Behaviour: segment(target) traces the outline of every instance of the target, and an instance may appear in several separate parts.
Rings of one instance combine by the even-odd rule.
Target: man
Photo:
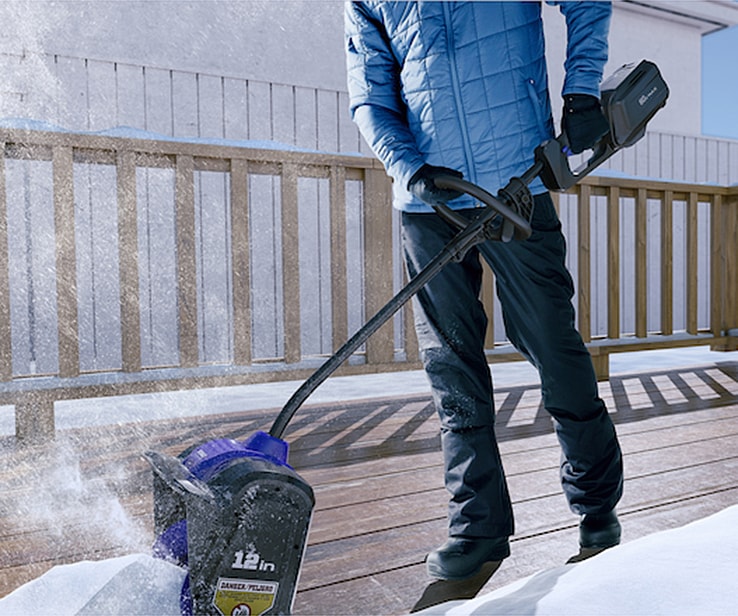
[[[573,283],[564,263],[565,243],[552,201],[539,179],[529,186],[534,196],[533,235],[527,240],[504,243],[488,241],[471,249],[461,263],[451,263],[413,299],[421,355],[440,419],[446,486],[450,493],[448,541],[427,556],[428,575],[439,580],[464,580],[496,567],[509,553],[509,538],[514,532],[512,509],[494,432],[492,383],[483,345],[487,319],[479,299],[482,256],[494,271],[508,339],[540,372],[544,406],[552,416],[563,453],[561,476],[563,490],[573,511],[580,515],[580,551],[584,555],[619,543],[621,529],[614,510],[622,491],[622,459],[615,431],[598,391],[590,356],[574,326]],[[361,132],[394,181],[394,205],[402,211],[402,234],[407,269],[413,277],[458,231],[436,215],[430,205],[441,201],[470,219],[477,204],[469,196],[435,187],[434,178],[441,173],[461,176],[493,193],[532,165],[534,148],[554,133],[548,89],[540,4],[535,2],[392,2],[368,0],[346,4],[347,69],[351,112]],[[607,37],[611,8],[607,2],[566,2],[558,5],[567,22],[567,55],[562,128],[574,153],[590,148],[609,129],[599,105],[599,85],[607,55]]]

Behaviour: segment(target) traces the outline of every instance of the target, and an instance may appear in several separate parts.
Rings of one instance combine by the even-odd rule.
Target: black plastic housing
[[[648,123],[658,110],[665,105],[669,94],[669,90],[656,65],[648,60],[642,60],[639,64],[624,64],[601,84],[601,106],[611,128],[594,148],[594,153],[585,163],[575,170],[571,169],[564,135],[544,142],[535,151],[535,161],[540,170],[540,176],[545,186],[551,191],[564,191],[571,187],[622,148],[631,146],[644,136]]]

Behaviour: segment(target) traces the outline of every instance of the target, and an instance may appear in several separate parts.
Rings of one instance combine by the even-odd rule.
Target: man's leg
[[[614,508],[622,493],[622,466],[621,453],[613,424],[602,401],[598,396],[596,379],[589,354],[574,326],[574,310],[571,304],[573,284],[565,265],[565,242],[560,230],[560,223],[549,194],[536,196],[532,236],[527,241],[504,244],[488,242],[478,247],[496,274],[498,295],[502,305],[507,335],[511,341],[538,369],[541,377],[544,406],[554,419],[556,432],[563,451],[561,473],[562,487],[574,513],[595,515],[608,513]]]
[[[494,414],[491,378],[483,347],[487,319],[479,299],[482,272],[477,251],[473,248],[461,263],[451,263],[416,295],[413,301],[420,351],[441,423],[446,486],[451,494],[449,509],[449,536],[500,540],[493,550],[500,560],[508,555],[507,537],[513,533],[512,509],[494,432]],[[457,232],[434,214],[405,214],[403,218],[403,241],[409,276],[413,276],[453,238]]]

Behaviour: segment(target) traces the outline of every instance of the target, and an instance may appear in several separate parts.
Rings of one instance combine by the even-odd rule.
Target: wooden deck
[[[305,407],[295,418],[286,435],[291,447],[291,462],[315,489],[317,503],[295,605],[295,614],[394,614],[408,612],[426,584],[423,555],[445,539],[446,496],[442,484],[437,420],[427,395]],[[0,597],[58,564],[147,550],[152,537],[151,474],[139,454],[150,447],[175,454],[191,444],[223,436],[244,437],[256,430],[268,428],[277,411],[272,409],[257,412],[63,431],[51,445],[19,448],[11,438],[0,444],[4,462],[0,471]],[[732,354],[723,363],[615,377],[602,384],[602,393],[617,425],[625,455],[626,485],[620,508],[626,542],[659,530],[679,526],[738,502],[738,363]],[[497,388],[498,433],[514,504],[517,531],[512,543],[512,555],[487,585],[488,590],[561,563],[577,549],[576,517],[569,512],[558,484],[559,449],[548,417],[541,407],[538,387]]]

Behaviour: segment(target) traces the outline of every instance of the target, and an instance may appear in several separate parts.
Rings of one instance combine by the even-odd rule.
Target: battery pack
[[[610,122],[610,138],[614,146],[628,147],[640,139],[645,133],[647,123],[666,102],[669,94],[669,90],[656,65],[648,60],[643,60],[636,65],[632,63],[621,66],[601,84],[601,103],[604,111]]]

